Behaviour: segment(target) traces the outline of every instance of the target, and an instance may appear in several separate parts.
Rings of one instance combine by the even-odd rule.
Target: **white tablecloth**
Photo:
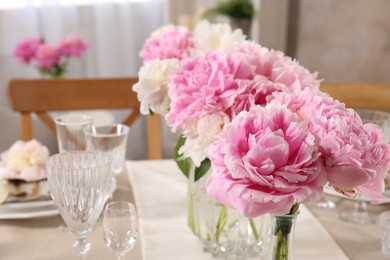
[[[142,241],[142,252],[144,260],[203,260],[212,259],[210,255],[203,252],[200,243],[187,226],[186,196],[187,190],[187,180],[172,160],[162,160],[160,161],[135,161],[127,163],[127,167],[139,216],[140,238]],[[324,228],[308,210],[304,205],[301,205],[295,233],[295,258],[299,260],[327,260],[329,259],[336,260],[349,259]]]

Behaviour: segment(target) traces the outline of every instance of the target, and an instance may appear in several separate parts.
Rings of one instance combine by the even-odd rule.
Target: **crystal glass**
[[[113,160],[112,164],[112,168],[115,174],[119,173],[123,170],[125,161],[127,138],[128,138],[129,128],[128,126],[120,124],[113,125],[93,126],[95,125],[88,126],[84,129],[86,141],[86,150],[91,151],[98,151],[106,153],[112,156]]]
[[[353,223],[360,224],[372,224],[377,222],[378,216],[368,210],[367,200],[359,191],[357,196],[354,200],[354,204],[352,209],[347,209],[339,211],[339,216],[342,220]],[[371,123],[378,125],[382,132],[385,136],[390,137],[390,113],[384,112],[384,111],[365,109],[356,109],[356,111],[360,116],[364,124]]]
[[[81,151],[85,150],[85,143],[84,128],[92,124],[92,117],[86,115],[72,114],[66,114],[68,115],[63,115],[55,118],[56,130],[59,152],[62,153],[69,151]]]
[[[124,255],[131,250],[134,246],[136,242],[137,236],[137,216],[135,208],[133,204],[129,202],[125,201],[115,201],[108,204],[107,205],[104,212],[103,223],[103,237],[106,244],[108,248],[116,252],[118,260],[123,259]]]
[[[69,231],[77,236],[77,240],[73,244],[74,250],[79,254],[85,254],[90,250],[90,245],[86,240],[87,235],[92,231],[108,197],[112,175],[111,168],[111,159],[107,154],[83,151],[78,152],[70,152],[54,155],[48,158],[47,163],[47,169],[49,188],[53,199],[59,210],[60,214],[67,226]]]

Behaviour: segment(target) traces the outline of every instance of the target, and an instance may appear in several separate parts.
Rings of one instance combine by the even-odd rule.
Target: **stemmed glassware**
[[[367,202],[361,194],[358,194],[354,201],[352,211],[351,209],[347,210],[341,210],[339,213],[339,217],[343,220],[347,222],[358,224],[373,224],[377,222],[377,216],[368,211],[368,207]]]
[[[367,199],[360,193],[358,192],[356,197],[354,200],[354,204],[352,209],[341,210],[339,213],[339,217],[343,220],[349,222],[359,224],[372,224],[378,221],[378,216],[368,211]],[[390,137],[390,113],[384,112],[384,111],[365,109],[356,109],[356,111],[360,116],[364,124],[371,123],[378,125],[382,132],[385,136]]]
[[[323,209],[332,209],[336,208],[336,204],[333,201],[326,199],[323,195],[319,200],[312,203],[311,205],[313,205],[318,208]]]
[[[108,248],[116,252],[118,259],[119,260],[123,259],[124,255],[131,250],[134,246],[136,242],[137,236],[137,216],[135,208],[133,204],[129,202],[125,201],[115,201],[108,204],[107,205],[104,212],[103,223],[103,237],[106,244]]]
[[[73,249],[80,255],[86,254],[90,248],[90,244],[85,240],[95,225],[109,195],[110,182],[112,177],[111,164],[111,157],[105,154],[85,151],[68,152],[51,156],[47,161],[47,169],[49,188],[53,199],[58,208],[61,215],[69,230],[77,236],[77,240],[73,243]]]

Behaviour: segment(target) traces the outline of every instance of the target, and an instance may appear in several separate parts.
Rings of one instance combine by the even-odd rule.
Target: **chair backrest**
[[[331,96],[346,104],[347,107],[354,108],[376,109],[379,110],[390,110],[390,83],[336,83],[332,84],[328,83],[322,83],[320,87],[321,90],[328,93]]]
[[[140,105],[135,92],[131,90],[132,85],[137,82],[138,78],[110,78],[84,79],[13,79],[9,81],[8,88],[8,96],[12,109],[17,112],[21,113],[21,140],[29,140],[33,138],[33,131],[31,114],[34,113],[55,133],[56,130],[54,121],[47,112],[52,111],[88,110],[101,109],[130,109],[131,111],[122,124],[131,125],[140,115],[139,109]],[[148,159],[162,159],[162,153],[160,131],[160,117],[157,115],[147,116],[147,137]]]

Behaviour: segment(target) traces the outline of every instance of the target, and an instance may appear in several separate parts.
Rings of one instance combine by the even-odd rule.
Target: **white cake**
[[[1,154],[0,169],[0,204],[11,202],[36,200],[41,199],[50,199],[49,189],[48,187],[45,163],[49,155],[48,149],[35,140],[25,142],[23,141],[17,141],[6,151]]]

